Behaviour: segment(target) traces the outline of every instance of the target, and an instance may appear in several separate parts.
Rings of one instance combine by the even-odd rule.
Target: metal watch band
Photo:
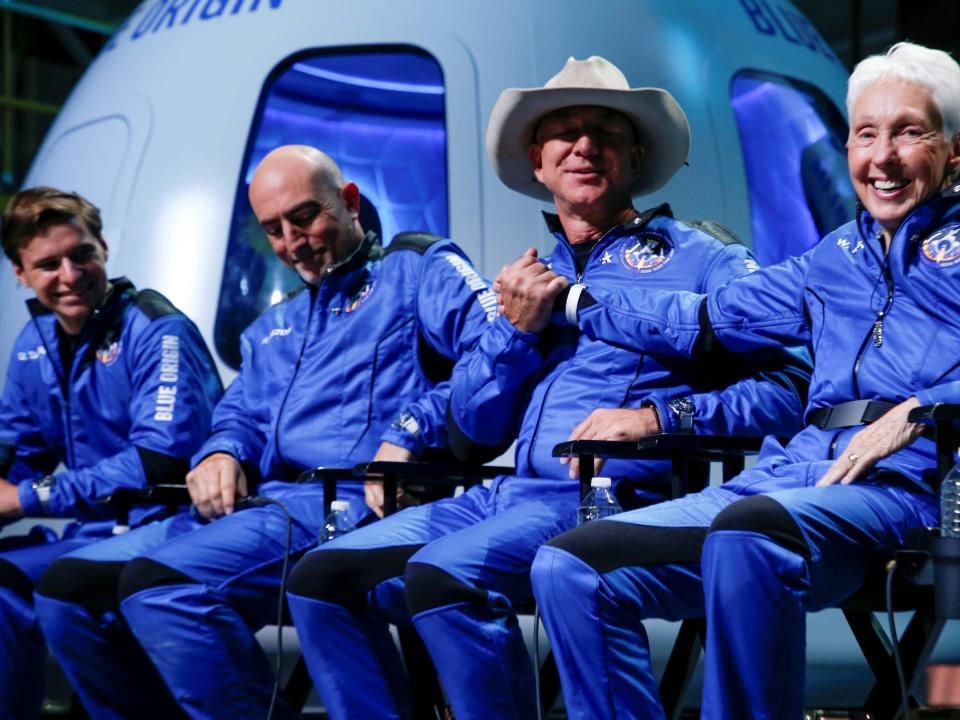
[[[677,417],[678,432],[683,433],[692,433],[694,423],[695,407],[692,401],[688,398],[676,398],[667,404]]]

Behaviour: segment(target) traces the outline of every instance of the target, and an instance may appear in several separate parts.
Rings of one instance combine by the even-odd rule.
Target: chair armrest
[[[118,528],[124,528],[129,526],[129,516],[131,508],[135,506],[152,505],[165,505],[171,514],[178,506],[191,504],[191,500],[187,486],[182,483],[159,483],[136,489],[119,489],[110,495],[100,500],[101,504],[110,505],[116,510],[117,524]]]
[[[417,462],[374,461],[360,464],[353,468],[357,474],[362,474],[365,480],[374,480],[388,476],[395,476],[399,482],[417,481],[451,485],[475,484],[483,480],[514,472],[514,468],[503,466],[479,466],[441,463]]]
[[[728,480],[743,470],[745,457],[759,452],[763,438],[746,436],[714,436],[683,434],[662,434],[645,437],[636,441],[606,441],[584,440],[569,441],[556,445],[553,449],[553,456],[576,455],[580,458],[581,486],[581,497],[588,492],[593,474],[593,461],[595,457],[630,459],[667,459],[671,461],[671,488],[673,497],[680,497],[693,490],[703,489],[704,482],[690,483],[690,463],[718,461],[724,465],[724,480]]]
[[[384,515],[391,514],[396,511],[396,488],[411,484],[425,484],[451,487],[476,485],[486,479],[514,472],[512,467],[496,466],[467,465],[444,463],[417,462],[374,461],[357,465],[355,469],[357,474],[362,474],[365,481],[381,481],[384,486]]]
[[[960,419],[960,404],[950,403],[938,403],[933,405],[923,406],[912,409],[908,416],[908,422],[933,424],[936,447],[936,473],[938,481],[943,479],[955,463],[955,453],[958,443],[957,423]]]
[[[357,475],[354,468],[334,467],[325,467],[321,466],[301,473],[296,480],[297,483],[323,483],[323,492],[324,514],[329,513],[332,501],[336,498],[336,488],[338,480],[363,480],[362,476]]]
[[[324,487],[324,503],[327,510],[335,497],[337,481],[343,480],[383,482],[384,488],[384,512],[389,515],[396,511],[396,487],[411,483],[425,483],[437,486],[468,486],[479,483],[484,479],[512,473],[514,468],[499,466],[474,466],[440,463],[414,462],[373,461],[359,464],[352,468],[334,468],[320,467],[302,474],[296,482],[322,482]]]
[[[960,421],[960,404],[954,403],[936,403],[936,404],[918,407],[911,410],[908,416],[908,421],[914,423],[918,423],[940,421]]]
[[[560,443],[553,448],[553,456],[558,457],[564,455],[587,453],[605,457],[649,459],[668,459],[678,452],[692,452],[702,459],[720,460],[735,456],[743,457],[758,453],[763,439],[759,437],[737,436],[714,436],[683,434],[662,434],[649,436],[636,441],[611,441],[579,440]]]
[[[187,485],[178,483],[161,483],[152,485],[139,489],[119,489],[103,500],[107,503],[125,503],[131,506],[138,505],[163,504],[189,504],[191,501]]]

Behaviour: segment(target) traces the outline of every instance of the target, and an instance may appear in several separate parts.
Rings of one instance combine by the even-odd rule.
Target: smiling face
[[[39,235],[32,238],[19,250],[20,264],[14,267],[17,278],[34,291],[40,304],[55,313],[62,328],[69,334],[79,333],[87,319],[102,300],[109,288],[106,270],[106,245],[92,234],[81,220],[75,219],[68,223],[52,225]]]
[[[574,106],[547,114],[539,123],[534,144],[530,146],[529,153],[535,175],[552,193],[559,213],[600,218],[616,214],[631,205],[631,186],[642,155],[642,148],[637,142],[635,130],[627,118],[614,110],[593,106]]]
[[[960,162],[960,143],[943,138],[940,114],[927,88],[909,81],[879,82],[862,92],[853,109],[848,147],[848,162],[850,174],[857,194],[864,206],[883,228],[887,243],[904,218],[923,201],[943,188]]]
[[[290,149],[281,149],[267,157],[258,168],[250,185],[249,196],[254,212],[274,251],[282,262],[296,271],[307,284],[317,285],[330,268],[350,255],[360,243],[362,235],[358,221],[360,196],[356,185],[347,182],[338,188],[330,181],[323,168],[308,156]]]

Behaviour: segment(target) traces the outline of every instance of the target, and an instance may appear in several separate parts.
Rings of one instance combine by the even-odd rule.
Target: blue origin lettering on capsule
[[[192,22],[213,20],[221,17],[237,15],[242,11],[252,13],[262,8],[279,9],[284,0],[158,0],[153,5],[149,6],[130,35],[130,39],[135,41],[149,33],[154,34],[158,32],[184,26]],[[105,49],[113,49],[121,35],[130,25],[131,15]]]

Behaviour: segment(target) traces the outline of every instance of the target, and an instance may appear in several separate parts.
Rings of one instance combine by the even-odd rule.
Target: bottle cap
[[[350,507],[350,503],[348,501],[340,500],[335,500],[331,502],[331,511],[348,511]]]
[[[607,477],[594,477],[591,481],[591,488],[610,488],[612,483],[611,478]]]

